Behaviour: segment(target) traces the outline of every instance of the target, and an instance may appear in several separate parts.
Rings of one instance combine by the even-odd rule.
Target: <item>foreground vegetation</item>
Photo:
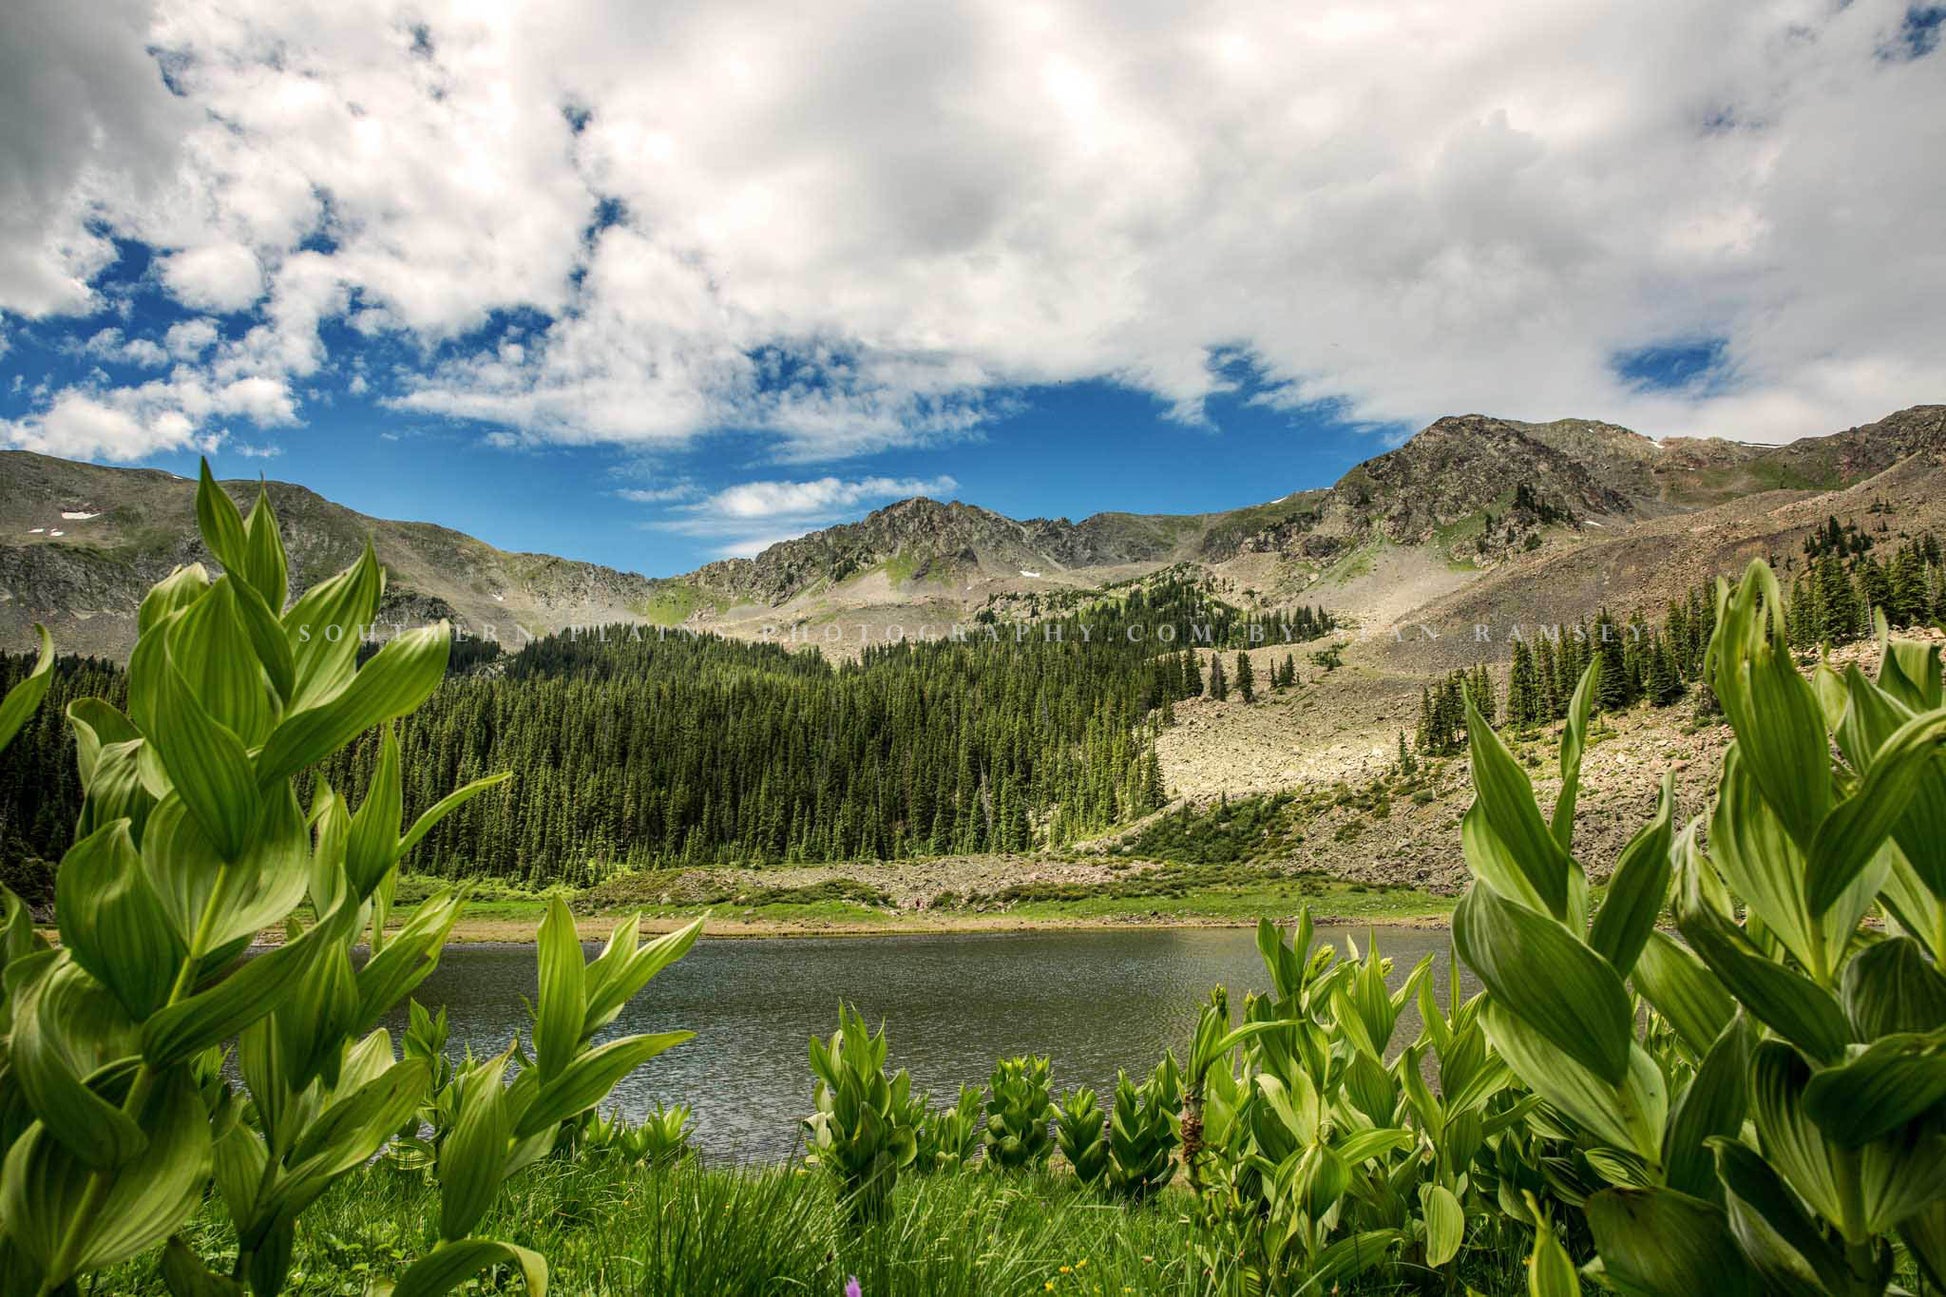
[[[1211,990],[1186,1053],[1117,1079],[1112,1095],[1053,1091],[1049,1058],[1000,1058],[988,1082],[938,1104],[893,1067],[889,1034],[841,1006],[837,1032],[812,1041],[802,1168],[700,1171],[686,1150],[681,1109],[659,1109],[635,1124],[597,1113],[615,1083],[689,1033],[609,1037],[605,1030],[649,979],[688,949],[699,923],[642,946],[632,918],[589,960],[564,899],[552,898],[537,933],[538,986],[527,1029],[494,1058],[449,1057],[444,1020],[413,1005],[402,1041],[373,1026],[430,971],[464,902],[456,892],[426,897],[397,934],[387,930],[402,858],[497,776],[457,788],[408,825],[395,721],[425,701],[447,665],[445,628],[403,636],[359,666],[352,643],[303,635],[305,625],[370,617],[383,583],[372,556],[285,608],[285,556],[265,502],[242,519],[205,473],[198,519],[226,574],[179,570],[145,600],[125,711],[94,698],[68,705],[85,799],[57,880],[60,947],[39,939],[19,898],[0,891],[5,1054],[0,1060],[0,1295],[165,1289],[178,1297],[317,1291],[430,1297],[467,1288],[641,1292],[1145,1290],[1263,1294],[1473,1289],[1571,1297],[1596,1287],[1644,1297],[1834,1293],[1860,1297],[1946,1284],[1946,721],[1938,649],[1885,640],[1876,673],[1799,672],[1776,579],[1761,562],[1719,593],[1704,674],[1734,734],[1711,809],[1679,827],[1671,782],[1597,895],[1574,849],[1579,779],[1601,668],[1591,664],[1568,702],[1551,807],[1469,697],[1465,733],[1475,798],[1459,837],[1473,881],[1454,913],[1454,948],[1486,990],[1433,995],[1430,957],[1405,973],[1376,950],[1319,946],[1307,908],[1288,932],[1263,920],[1256,935],[1271,990],[1241,998]],[[358,805],[316,776],[305,809],[294,782],[369,731],[377,755]],[[0,745],[19,731],[47,688],[52,655],[46,643],[35,671],[0,703]],[[274,952],[242,957],[266,928],[287,934]]]

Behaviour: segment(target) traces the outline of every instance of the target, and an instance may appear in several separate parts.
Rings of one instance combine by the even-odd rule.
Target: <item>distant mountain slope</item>
[[[194,482],[155,470],[109,468],[16,451],[0,451],[0,644],[23,647],[35,619],[50,624],[63,651],[124,656],[134,639],[134,615],[148,586],[182,563],[209,561],[194,530]],[[301,487],[277,482],[267,484],[290,550],[293,593],[355,561],[369,535],[389,576],[382,620],[413,623],[447,616],[469,631],[510,641],[577,623],[636,618],[654,610],[665,585],[631,573],[545,555],[507,553],[445,526],[370,519]],[[224,487],[246,510],[257,489],[256,482],[227,482]]]
[[[1576,419],[1532,423],[1475,414],[1441,418],[1395,449],[1358,464],[1333,485],[1222,513],[1015,520],[970,504],[911,498],[846,523],[664,581],[549,556],[508,553],[446,527],[370,519],[294,485],[268,485],[287,533],[298,588],[351,562],[368,533],[392,577],[386,615],[405,622],[440,616],[505,639],[603,620],[685,621],[744,636],[799,623],[882,625],[960,619],[987,606],[1024,616],[1061,591],[1086,591],[1183,563],[1202,569],[1240,604],[1320,603],[1371,627],[1415,614],[1457,616],[1504,607],[1516,593],[1578,615],[1592,601],[1640,607],[1749,553],[1768,552],[1830,513],[1870,507],[1860,491],[1896,491],[1915,517],[1942,495],[1936,465],[1946,450],[1946,405],[1915,406],[1864,426],[1777,447],[1679,437],[1657,442],[1614,424]],[[14,451],[0,453],[0,643],[23,647],[31,619],[49,620],[70,650],[125,655],[140,594],[175,565],[204,558],[193,528],[193,484],[163,472],[106,468]],[[255,483],[225,484],[245,504]]]

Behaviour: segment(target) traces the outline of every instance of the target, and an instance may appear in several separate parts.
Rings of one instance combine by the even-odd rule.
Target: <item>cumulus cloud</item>
[[[656,5],[590,0],[484,8],[454,0],[25,3],[0,46],[0,308],[28,316],[92,310],[115,234],[155,249],[160,287],[192,310],[242,314],[243,329],[156,343],[192,373],[170,379],[173,408],[148,386],[54,393],[8,435],[45,437],[89,401],[156,437],[212,434],[225,401],[245,420],[287,421],[336,346],[399,345],[410,361],[369,370],[373,395],[405,410],[479,421],[505,440],[675,446],[722,427],[767,433],[782,458],[810,462],[967,434],[1024,385],[1103,377],[1153,394],[1188,422],[1231,383],[1213,355],[1244,358],[1279,403],[1337,400],[1355,418],[1420,423],[1447,411],[1602,415],[1654,433],[1716,433],[1766,441],[1830,430],[1946,393],[1946,272],[1933,226],[1946,201],[1945,58],[1898,0],[1666,0],[1590,5],[1226,2],[1143,8],[1101,0],[792,6],[769,0]],[[1616,357],[1701,339],[1715,358],[1708,380],[1656,386],[1623,373]]]
[[[863,506],[919,495],[950,496],[957,490],[957,481],[944,475],[932,479],[875,477],[852,480],[829,477],[805,481],[774,480],[745,482],[723,489],[678,510],[675,516],[650,524],[657,529],[717,540],[719,554],[740,557],[750,556],[775,543],[830,525],[860,511]]]

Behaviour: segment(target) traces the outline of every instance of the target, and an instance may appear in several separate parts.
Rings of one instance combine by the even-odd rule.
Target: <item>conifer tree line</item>
[[[58,657],[47,694],[0,757],[0,881],[34,906],[50,904],[53,893],[53,865],[71,845],[82,797],[72,734],[64,709],[77,698],[100,697],[121,708],[126,698],[125,674],[115,662],[89,657]],[[0,696],[24,679],[34,666],[35,655],[0,653]]]
[[[1638,612],[1621,624],[1606,609],[1582,623],[1513,636],[1502,685],[1496,696],[1495,674],[1484,664],[1456,672],[1423,689],[1413,748],[1427,755],[1453,755],[1465,749],[1465,697],[1470,691],[1485,717],[1519,730],[1563,719],[1580,675],[1593,658],[1603,662],[1594,697],[1598,710],[1617,711],[1642,702],[1663,708],[1693,695],[1700,712],[1716,711],[1703,680],[1704,653],[1715,625],[1714,588],[1700,583],[1666,605],[1661,622],[1651,624]],[[1872,633],[1874,610],[1883,612],[1890,627],[1908,628],[1946,620],[1946,575],[1939,538],[1931,531],[1896,544],[1881,563],[1872,533],[1833,517],[1804,541],[1802,563],[1772,563],[1796,570],[1785,620],[1792,645],[1806,651],[1853,642]]]

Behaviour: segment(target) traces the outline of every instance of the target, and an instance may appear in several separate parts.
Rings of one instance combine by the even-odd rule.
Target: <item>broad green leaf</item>
[[[105,746],[140,740],[141,734],[123,714],[103,699],[86,696],[69,703],[65,713],[75,734],[78,771],[84,791],[89,790],[93,782],[101,750]]]
[[[156,806],[143,835],[142,860],[143,872],[167,922],[184,945],[193,947],[200,937],[202,955],[253,935],[284,918],[303,897],[307,876],[307,845],[302,813],[288,784],[271,790],[247,848],[234,863],[225,864],[179,796],[172,793]]]
[[[573,917],[563,898],[554,896],[537,932],[538,992],[532,1036],[538,1073],[544,1083],[562,1074],[584,1037],[582,1029],[587,1006],[583,954]]]
[[[1946,739],[1946,709],[1919,716],[1903,725],[1883,744],[1856,792],[1834,807],[1818,827],[1809,855],[1806,900],[1815,917],[1831,909],[1876,855],[1878,849],[1902,819],[1914,797],[1937,773],[1941,742]],[[1869,889],[1875,896],[1879,885],[1876,881]]]
[[[659,972],[688,953],[703,929],[705,920],[701,918],[637,947],[635,943],[640,918],[630,918],[625,929],[619,925],[601,956],[587,965],[585,976],[586,1007],[580,1035],[587,1039],[614,1020],[624,1006],[638,994]]]
[[[233,587],[238,615],[253,650],[274,692],[279,708],[290,701],[296,690],[295,664],[289,641],[280,619],[255,588],[248,584],[239,584]]]
[[[694,1031],[677,1031],[624,1037],[587,1051],[568,1064],[557,1077],[542,1084],[536,1097],[515,1125],[514,1138],[523,1139],[584,1113],[603,1101],[623,1078],[665,1050],[694,1037]]]
[[[1858,1192],[1864,1233],[1878,1235],[1887,1234],[1932,1203],[1946,1197],[1946,1134],[1942,1134],[1937,1118],[1864,1145],[1857,1153]]]
[[[1551,1105],[1605,1142],[1653,1163],[1659,1156],[1668,1098],[1661,1071],[1639,1046],[1631,1047],[1627,1077],[1620,1087],[1611,1086],[1558,1049],[1542,1035],[1496,1002],[1489,1001],[1481,1020],[1493,1045],[1520,1079]]]
[[[408,631],[389,640],[333,697],[305,710],[288,712],[269,737],[258,759],[257,778],[262,786],[290,776],[333,753],[365,731],[415,710],[435,689],[445,674],[450,644],[450,627],[444,623]]]
[[[288,562],[266,490],[261,486],[248,516],[244,521],[243,578],[273,613],[280,613],[288,596]]]
[[[148,1138],[145,1149],[117,1169],[81,1237],[67,1273],[44,1273],[47,1291],[57,1291],[66,1279],[119,1264],[155,1247],[180,1226],[201,1202],[210,1167],[209,1124],[200,1094],[185,1069],[169,1069],[160,1076],[136,1118]],[[0,1187],[0,1216],[8,1221],[9,1237],[48,1271],[89,1190],[90,1170],[36,1124],[8,1152]]]
[[[504,1054],[458,1078],[460,1093],[457,1115],[438,1155],[438,1173],[441,1186],[441,1237],[450,1241],[465,1237],[482,1216],[505,1175],[513,1129],[506,1091],[502,1083],[509,1056]]]
[[[1589,947],[1608,960],[1618,974],[1627,977],[1654,928],[1668,898],[1671,875],[1670,853],[1673,841],[1673,771],[1665,774],[1655,818],[1625,846],[1589,935]]]
[[[152,587],[141,603],[138,613],[138,644],[173,615],[192,604],[206,593],[210,583],[209,573],[200,563],[176,568],[167,578]],[[137,723],[141,725],[143,717],[135,716]]]
[[[346,938],[356,913],[348,906],[341,906],[304,934],[266,953],[245,960],[209,988],[156,1013],[143,1025],[143,1054],[157,1067],[182,1060],[227,1040],[277,1008],[284,995],[307,975],[314,962]]]
[[[243,519],[235,504],[217,483],[205,458],[200,467],[196,507],[199,530],[205,545],[220,564],[228,571],[241,573],[247,567],[246,542]]]
[[[1849,1287],[1846,1261],[1841,1251],[1805,1212],[1798,1198],[1758,1153],[1734,1139],[1719,1137],[1708,1141],[1716,1159],[1718,1178],[1724,1189],[1729,1226],[1748,1260],[1775,1290],[1797,1297],[1817,1297]]]
[[[1403,1236],[1397,1229],[1376,1229],[1346,1236],[1329,1245],[1319,1252],[1310,1268],[1307,1285],[1309,1291],[1327,1293],[1386,1260]]]
[[[403,797],[398,743],[391,724],[382,725],[379,757],[363,802],[351,818],[350,831],[346,841],[345,868],[346,880],[361,901],[369,897],[379,881],[395,862],[403,810]]]
[[[1633,1011],[1621,980],[1609,964],[1555,921],[1499,897],[1491,888],[1476,882],[1462,900],[1454,915],[1454,936],[1459,952],[1500,1006],[1522,1018],[1569,1056],[1610,1085],[1620,1085],[1627,1075]]]
[[[391,1297],[442,1297],[491,1267],[505,1265],[518,1271],[530,1297],[545,1297],[547,1290],[547,1269],[545,1261],[537,1252],[494,1240],[468,1238],[443,1242],[409,1269],[392,1290]]]
[[[1485,826],[1503,845],[1533,891],[1556,918],[1566,917],[1569,892],[1569,875],[1579,868],[1542,820],[1527,773],[1480,714],[1469,696],[1467,725],[1472,777]]]
[[[1634,989],[1667,1021],[1696,1059],[1707,1053],[1735,1013],[1735,1002],[1713,973],[1691,950],[1660,931],[1651,933],[1630,973]]]
[[[1426,1234],[1426,1264],[1435,1268],[1444,1266],[1455,1257],[1464,1241],[1465,1231],[1465,1216],[1460,1203],[1450,1190],[1438,1184],[1427,1183],[1420,1186],[1419,1195],[1421,1212]]]
[[[233,576],[220,577],[203,597],[172,621],[166,632],[169,659],[211,720],[234,734],[246,749],[259,745],[270,730],[277,703],[239,609]]]
[[[1838,1165],[1841,1155],[1825,1138],[1804,1107],[1804,1092],[1812,1072],[1801,1056],[1787,1044],[1767,1040],[1755,1048],[1750,1080],[1750,1109],[1765,1159],[1815,1212],[1836,1225],[1852,1242],[1862,1241],[1861,1221],[1847,1218],[1846,1203],[1840,1186],[1845,1174]]]
[[[1821,933],[1804,899],[1805,857],[1779,817],[1761,795],[1738,742],[1726,751],[1718,787],[1718,802],[1710,823],[1708,855],[1731,889],[1801,963],[1810,969],[1829,961],[1821,947]]]
[[[234,861],[242,854],[260,812],[262,799],[241,739],[210,716],[165,654],[152,668],[156,693],[153,726],[148,729],[149,747],[156,753],[175,790],[220,860]],[[131,696],[147,682],[131,679]]]
[[[1630,1189],[1615,1188],[1595,1193],[1584,1206],[1607,1281],[1622,1293],[1650,1297],[1735,1297],[1762,1292],[1759,1278],[1744,1261],[1731,1236],[1725,1211],[1712,1204],[1668,1188]]]
[[[1850,1026],[1835,996],[1806,977],[1756,952],[1739,931],[1711,912],[1683,906],[1679,924],[1685,939],[1742,1005],[1758,1019],[1823,1062],[1841,1058],[1851,1038]]]
[[[231,1278],[213,1274],[178,1235],[169,1237],[160,1261],[159,1274],[172,1297],[248,1297],[245,1287]]]
[[[0,701],[0,750],[5,748],[39,706],[51,682],[54,657],[52,637],[45,627],[36,622],[35,627],[40,643],[40,651],[35,665],[28,675],[12,687]]]
[[[356,564],[307,590],[282,618],[292,655],[296,688],[288,700],[288,711],[293,712],[318,706],[336,696],[353,678],[358,647],[369,628],[384,591],[384,574],[368,541]]]
[[[1842,1001],[1860,1040],[1870,1041],[1895,1033],[1926,1032],[1946,1022],[1946,977],[1932,966],[1916,941],[1904,937],[1878,941],[1848,962],[1842,978]]]
[[[1808,851],[1816,829],[1831,804],[1831,783],[1827,738],[1821,709],[1811,685],[1800,675],[1783,634],[1783,601],[1773,572],[1760,561],[1753,561],[1736,590],[1720,601],[1719,626],[1708,653],[1708,667],[1716,695],[1735,731],[1754,786],[1800,851]]]
[[[1705,1142],[1713,1136],[1735,1137],[1743,1128],[1747,1107],[1747,1077],[1750,1056],[1757,1034],[1745,1018],[1737,1016],[1707,1053],[1673,1110],[1663,1141],[1663,1162],[1667,1186],[1697,1198],[1715,1199],[1719,1192],[1714,1158]]]
[[[1828,1138],[1840,1147],[1854,1149],[1886,1135],[1946,1101],[1946,1027],[1927,1034],[1899,1034],[1879,1039],[1861,1053],[1836,1066],[1818,1071],[1804,1090],[1804,1108]]]
[[[366,1030],[378,1022],[436,968],[446,937],[463,909],[463,899],[457,891],[442,890],[417,906],[406,924],[357,970],[356,981],[360,1003],[357,1030]]]
[[[141,860],[128,836],[129,821],[119,819],[76,843],[62,858],[56,885],[57,912],[63,945],[69,949],[75,962],[112,990],[133,1020],[144,1019],[167,1001],[186,952],[174,935],[144,875]]]
[[[147,1140],[135,1121],[122,1111],[119,1101],[111,1102],[88,1083],[133,1054],[135,1027],[113,994],[65,954],[52,957],[38,976],[15,992],[13,1028],[9,1043],[10,1075],[45,1127],[84,1166],[105,1168],[123,1164],[141,1152]]]

